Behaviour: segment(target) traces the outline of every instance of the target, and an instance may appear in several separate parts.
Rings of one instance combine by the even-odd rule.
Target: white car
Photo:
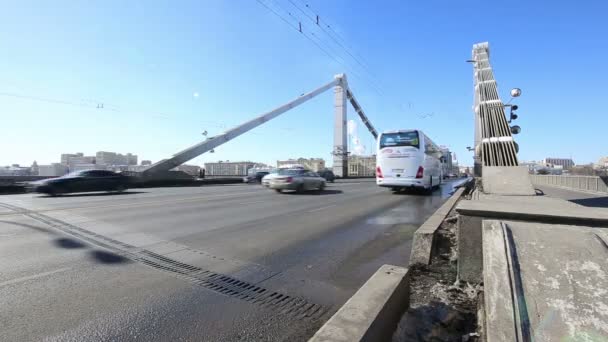
[[[282,169],[274,176],[268,180],[268,187],[278,192],[282,192],[284,190],[294,190],[297,192],[303,192],[309,190],[314,190],[321,191],[325,189],[326,183],[325,179],[314,172],[304,169]]]
[[[261,184],[266,187],[269,187],[270,183],[270,181],[274,178],[278,176],[278,171],[267,174],[263,177],[261,181]]]

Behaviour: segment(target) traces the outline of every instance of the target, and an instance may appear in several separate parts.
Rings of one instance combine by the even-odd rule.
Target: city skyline
[[[602,66],[608,51],[601,43],[606,32],[602,23],[607,4],[598,2],[590,5],[526,3],[482,4],[497,12],[517,12],[520,20],[517,26],[487,26],[482,31],[474,24],[460,19],[475,11],[481,3],[412,4],[390,2],[380,7],[372,3],[328,2],[317,0],[309,4],[331,22],[354,56],[361,56],[362,66],[308,21],[300,14],[304,33],[318,35],[330,56],[257,2],[185,2],[177,6],[167,3],[148,4],[144,14],[136,4],[77,4],[65,5],[11,3],[1,15],[0,45],[3,51],[20,51],[7,54],[0,70],[4,81],[0,87],[0,110],[7,114],[2,125],[12,128],[0,135],[0,146],[12,146],[0,155],[0,164],[50,163],[62,150],[132,150],[146,159],[158,161],[202,140],[203,130],[213,135],[255,117],[331,80],[335,74],[346,73],[349,84],[376,129],[420,128],[438,144],[450,147],[464,166],[472,163],[472,154],[465,149],[473,144],[472,67],[464,61],[469,60],[472,43],[490,41],[494,71],[502,98],[507,103],[510,88],[521,87],[523,95],[516,99],[522,133],[515,137],[520,147],[519,160],[541,159],[547,156],[571,157],[579,164],[594,162],[607,153],[588,148],[589,141],[601,141],[606,133],[601,100],[608,71]],[[200,164],[219,159],[237,160],[245,157],[267,162],[306,154],[330,159],[333,143],[333,95],[330,91],[268,123],[188,163]],[[358,122],[361,145],[373,147],[373,140],[349,107],[349,118]],[[587,52],[584,65],[577,61],[574,50]],[[536,48],[542,40],[544,54],[522,53]],[[103,23],[104,17],[112,17],[115,25]],[[280,1],[280,6],[290,9],[290,2]],[[554,100],[563,93],[566,100]],[[207,14],[203,21],[197,13]],[[585,120],[571,120],[572,115]],[[175,30],[163,29],[170,24]]]
[[[575,165],[582,165],[597,164],[607,158],[608,153],[602,154],[600,153],[598,158],[594,160],[582,162],[577,161],[577,157],[553,156],[546,156],[528,159],[524,160],[520,158],[519,163],[540,162],[548,158],[569,159],[573,160]],[[247,157],[237,158],[232,160],[228,159],[214,158],[210,158],[197,164],[190,161],[183,164],[203,166],[206,163],[213,163],[225,161],[226,162],[243,162],[247,161]],[[12,162],[0,164],[0,167],[3,167],[17,165],[21,167],[25,167],[30,166],[34,162],[41,165],[57,163],[61,163],[61,161],[40,162],[40,159],[35,159],[30,162],[18,163],[20,162]],[[303,157],[297,157],[292,156],[284,158],[268,161],[257,161],[253,163],[261,163],[269,165],[274,165],[277,161],[284,160],[296,160]],[[136,165],[151,165],[147,162],[156,163],[158,160],[140,158],[138,153],[137,156],[142,161]],[[460,159],[456,159],[460,166],[468,167],[473,165],[472,160],[468,163]],[[328,166],[331,166],[331,158],[320,158],[326,160]],[[365,157],[375,155],[375,153],[371,154],[367,154],[359,155]],[[201,159],[202,158],[196,158],[192,160]],[[311,157],[314,158],[319,158],[321,157]]]

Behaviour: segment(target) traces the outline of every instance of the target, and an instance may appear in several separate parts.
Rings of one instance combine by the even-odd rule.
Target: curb
[[[349,342],[360,341],[376,341],[389,340],[395,330],[403,312],[409,307],[409,276],[407,268],[388,265],[383,265],[376,272],[316,333],[308,342],[333,341]]]
[[[436,231],[453,208],[462,195],[466,188],[466,184],[464,184],[430,217],[418,228],[414,234],[413,241],[409,263],[411,265],[418,263],[428,265],[430,262],[433,250],[434,235]]]

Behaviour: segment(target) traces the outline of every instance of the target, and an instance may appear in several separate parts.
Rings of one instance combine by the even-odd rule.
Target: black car
[[[32,184],[32,190],[35,192],[48,194],[52,196],[68,193],[81,192],[104,191],[114,191],[121,192],[127,190],[131,182],[131,178],[116,172],[104,170],[85,170],[71,173],[61,177],[48,179],[41,181]]]
[[[325,170],[321,170],[318,172],[317,173],[327,181],[333,183],[335,180],[335,176],[332,170],[326,169]]]
[[[262,178],[270,173],[266,171],[259,171],[254,174],[249,175],[243,178],[243,181],[246,183],[261,183]]]

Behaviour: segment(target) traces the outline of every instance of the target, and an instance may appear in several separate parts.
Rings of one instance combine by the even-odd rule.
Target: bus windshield
[[[382,134],[380,141],[380,148],[400,146],[410,146],[414,147],[419,148],[419,136],[417,131],[408,131],[410,132],[386,133]]]

